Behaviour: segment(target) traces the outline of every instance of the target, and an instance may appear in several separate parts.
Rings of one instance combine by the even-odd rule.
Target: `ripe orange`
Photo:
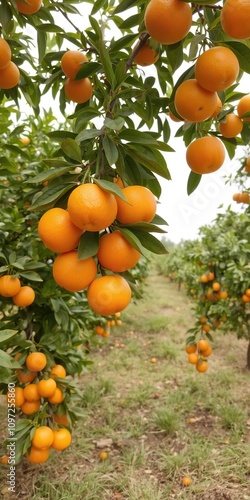
[[[29,0],[26,2],[21,1],[23,0],[17,0],[16,4],[17,10],[20,13],[28,15],[36,13],[40,8],[42,3],[42,0]]]
[[[117,321],[116,319],[116,325],[118,326],[122,326],[123,323],[122,320],[118,319]]]
[[[99,454],[99,459],[102,460],[106,460],[108,457],[108,453],[104,451],[101,451]]]
[[[88,288],[87,293],[87,298],[89,305],[93,311],[104,316],[113,314],[126,308],[129,303],[131,299],[131,291],[130,287],[128,283],[122,276],[116,275],[108,275],[97,278],[92,282]]]
[[[199,359],[199,355],[196,353],[190,353],[188,356],[188,362],[191,364],[197,364],[197,363]]]
[[[65,83],[64,86],[65,93],[69,100],[71,100],[74,102],[78,103],[78,104],[87,102],[92,96],[93,90],[91,82],[89,78],[85,78],[78,80],[73,80],[68,78]]]
[[[104,329],[101,325],[97,325],[95,328],[95,333],[98,335],[102,335],[104,331]]]
[[[100,238],[99,248],[98,250],[97,257],[101,265],[107,269],[116,272],[123,272],[135,266],[139,260],[141,255],[126,239],[119,230],[118,230],[111,233],[107,233]]]
[[[248,288],[245,292],[245,293],[249,298],[250,296],[250,288]]]
[[[36,448],[37,449],[44,449],[49,448],[52,444],[54,439],[54,435],[52,430],[50,427],[46,426],[41,426],[37,428],[36,429],[34,435],[32,439],[32,446]]]
[[[124,195],[128,202],[126,202],[121,199],[117,197],[116,199],[118,208],[117,215],[117,219],[123,224],[127,224],[139,222],[143,221],[146,222],[151,222],[155,215],[157,206],[155,198],[151,191],[147,188],[143,186],[136,185],[132,186],[128,186],[122,190]]]
[[[203,324],[202,329],[204,330],[202,331],[208,332],[212,329],[211,328],[209,324]]]
[[[70,79],[74,79],[77,73],[85,62],[88,62],[88,59],[84,53],[82,52],[74,50],[69,50],[63,54],[61,61],[61,65],[63,73]]]
[[[14,304],[20,307],[27,307],[33,303],[35,299],[35,293],[32,287],[28,286],[22,286],[17,294],[13,296],[13,300]]]
[[[189,31],[192,23],[192,11],[190,5],[180,0],[150,0],[145,11],[144,21],[146,26],[146,29],[150,36],[160,43],[169,45],[176,43],[184,38]]]
[[[192,344],[194,345],[187,345],[185,348],[186,353],[188,354],[195,353],[197,349],[197,348],[196,344]]]
[[[208,274],[208,279],[209,281],[213,281],[214,279],[214,272],[208,272],[207,276]]]
[[[70,423],[66,414],[60,415],[54,414],[53,419],[54,417],[54,421],[58,424],[64,425],[65,426],[69,426],[70,424]]]
[[[240,99],[237,106],[237,112],[240,118],[242,118],[243,121],[249,122],[250,120],[250,116],[246,117],[242,116],[246,113],[250,113],[250,94],[247,94]]]
[[[202,373],[206,372],[208,368],[208,364],[206,360],[199,360],[197,364],[196,365],[196,369],[198,372],[202,372]]]
[[[8,464],[9,460],[9,456],[7,455],[3,455],[0,460],[1,464],[6,465]]]
[[[44,369],[47,363],[47,360],[46,355],[40,352],[33,352],[29,354],[26,359],[26,365],[28,369],[29,370],[34,372],[41,371]]]
[[[192,481],[192,480],[189,476],[185,476],[181,479],[183,480],[181,481],[183,486],[187,486],[191,485]]]
[[[192,171],[198,174],[206,174],[214,172],[220,168],[223,164],[225,159],[225,151],[224,147],[222,143],[217,137],[211,136],[207,136],[197,139],[190,143],[186,151],[186,160],[189,166]]]
[[[237,202],[240,203],[249,203],[250,201],[250,195],[246,192],[242,192],[244,193],[239,193],[237,198]]]
[[[250,302],[250,297],[249,297],[245,294],[242,295],[242,300],[245,304],[246,303]]]
[[[80,238],[82,234],[82,230],[73,224],[69,215],[68,211],[61,208],[52,208],[43,214],[38,224],[38,233],[46,247],[55,252],[67,252],[74,249],[78,246]]]
[[[57,386],[55,381],[53,378],[49,378],[47,379],[43,379],[38,382],[38,392],[41,397],[45,397],[48,398],[52,396],[55,392]]]
[[[17,370],[17,377],[19,381],[23,384],[31,383],[36,377],[37,376],[37,372],[32,372],[27,370],[23,371],[23,370],[21,371]]]
[[[7,67],[11,60],[11,56],[12,56],[10,47],[6,40],[2,38],[0,38],[0,70],[4,69]]]
[[[17,85],[18,85],[20,78],[20,73],[18,68],[15,63],[11,61],[5,68],[0,70],[0,89],[9,89],[13,88]]]
[[[12,404],[14,403],[17,408],[22,406],[24,404],[25,400],[24,393],[24,389],[20,387],[15,387],[15,389],[12,393],[12,391],[8,391],[6,395],[6,399],[7,403]]]
[[[197,344],[198,350],[202,352],[207,350],[208,349],[210,344],[209,343],[208,341],[204,339],[200,339]]]
[[[71,220],[75,225],[83,230],[94,232],[102,230],[110,226],[116,217],[117,211],[117,206],[116,199],[113,194],[109,193],[93,183],[87,183],[79,186],[73,190],[68,199],[68,209]]]
[[[38,401],[25,401],[21,407],[22,414],[23,413],[27,415],[30,415],[36,412],[40,409],[40,400],[36,400]]]
[[[220,46],[216,46],[202,53],[197,59],[195,67],[195,77],[200,85],[207,90],[214,92],[224,90],[231,86],[236,79],[239,73],[239,63],[237,58],[233,52],[228,48]]]
[[[83,290],[93,281],[96,276],[97,272],[97,266],[95,260],[91,257],[82,260],[78,259],[78,255],[76,250],[72,250],[72,251],[60,254],[56,258],[53,265],[53,277],[57,284],[66,290],[74,292]]]
[[[65,378],[66,376],[66,372],[65,368],[61,365],[58,364],[53,366],[50,372],[50,377],[55,378],[53,377]]]
[[[61,451],[65,449],[70,446],[71,442],[71,436],[70,432],[66,429],[64,428],[62,428],[58,430],[53,430],[54,436],[53,445],[52,443],[52,448],[56,450]]]
[[[50,452],[50,448],[40,449],[39,450],[32,446],[31,447],[31,448],[29,452],[28,452],[26,456],[29,462],[34,464],[38,464],[46,462],[49,457]]]
[[[21,284],[19,278],[8,275],[5,275],[0,278],[0,295],[1,295],[5,297],[12,297],[18,293],[21,287]]]
[[[245,172],[250,173],[250,158],[249,156],[246,160],[245,168]]]
[[[57,387],[56,387],[55,391],[52,396],[48,397],[48,401],[52,404],[60,404],[64,399],[64,395],[61,389]]]
[[[232,38],[239,39],[246,39],[250,38],[250,5],[249,0],[226,0],[222,8],[220,18],[221,23],[223,31]]]
[[[135,63],[141,66],[148,66],[156,63],[159,58],[159,56],[156,51],[152,48],[151,48],[149,44],[145,44],[139,51],[135,57],[134,60]]]
[[[177,89],[175,94],[174,101],[175,107],[179,115],[190,122],[201,122],[211,117],[212,114],[214,113],[217,106],[217,93],[209,91],[200,86],[196,79],[189,79],[181,83]]]
[[[32,402],[33,401],[37,401],[40,399],[40,395],[38,391],[38,384],[31,384],[33,383],[29,384],[24,388],[23,392],[25,400]]]
[[[209,280],[209,278],[207,274],[203,274],[201,277],[201,282],[203,283],[207,283]]]
[[[125,186],[121,178],[119,177],[114,177],[113,180],[114,183],[118,185],[122,190]]]
[[[242,131],[243,127],[243,123],[241,119],[236,115],[232,113],[228,113],[224,118],[225,121],[221,121],[219,124],[219,130],[221,133],[223,137],[230,138],[236,137]]]
[[[213,290],[216,292],[220,291],[221,286],[219,282],[214,282],[212,285]]]
[[[106,330],[104,330],[102,334],[101,334],[103,338],[108,338],[110,336],[110,332]]]
[[[212,353],[212,349],[210,345],[209,345],[208,349],[202,351],[202,356],[207,357],[211,355]]]
[[[171,121],[178,122],[183,121],[180,119],[176,116],[175,116],[171,110],[169,110],[169,114],[168,112],[169,117],[173,120]]]
[[[220,298],[223,299],[229,298],[228,297],[228,293],[225,291],[221,291],[220,294]]]
[[[21,137],[20,139],[20,143],[21,142],[23,143],[21,144],[28,145],[30,144],[30,140],[29,137]],[[26,206],[30,206],[30,202],[26,202]]]
[[[217,96],[217,105],[215,109],[215,110],[210,117],[211,118],[216,118],[221,111],[223,106],[222,102],[218,95]]]
[[[207,321],[207,317],[204,316],[200,318],[200,322],[202,323],[206,323]]]

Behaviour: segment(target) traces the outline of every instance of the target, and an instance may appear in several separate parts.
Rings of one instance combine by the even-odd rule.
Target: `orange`
[[[20,73],[18,68],[15,63],[11,61],[5,68],[0,70],[0,89],[10,89],[18,85],[20,78]]]
[[[64,428],[62,428],[58,430],[53,430],[54,436],[54,440],[52,446],[55,450],[61,451],[65,449],[70,446],[71,442],[71,436],[70,432],[66,429]]]
[[[25,401],[21,407],[22,414],[23,413],[27,415],[30,415],[36,412],[40,409],[40,400],[36,400],[38,401],[31,401],[33,402],[27,401]]]
[[[17,10],[20,13],[28,15],[36,13],[40,8],[42,3],[42,0],[26,0],[26,2],[24,2],[21,0],[17,0],[16,4]]]
[[[30,144],[30,140],[29,137],[21,137],[20,139],[20,143],[21,142],[23,143],[21,144],[28,145]],[[26,204],[28,203],[27,207],[28,206],[31,204],[28,202],[26,202]]]
[[[221,286],[219,282],[214,282],[212,285],[213,290],[217,292],[220,291]]]
[[[56,387],[55,391],[52,396],[48,397],[48,401],[52,404],[59,404],[63,401],[64,397],[64,395],[61,389],[57,387]]]
[[[28,369],[29,370],[35,372],[40,371],[44,369],[47,363],[47,360],[46,355],[40,352],[33,352],[29,354],[26,359],[26,365]]]
[[[95,328],[95,333],[98,335],[102,335],[104,331],[104,329],[101,325],[97,325]]]
[[[204,324],[202,327],[203,331],[208,332],[212,329],[211,328],[209,324]],[[209,296],[208,298],[210,298]]]
[[[207,276],[208,274],[208,279],[209,281],[213,281],[214,279],[214,272],[208,272]]]
[[[209,345],[208,349],[202,351],[202,356],[207,357],[211,355],[212,353],[212,349],[210,345]]]
[[[194,345],[187,345],[185,348],[185,350],[187,354],[195,353],[197,348],[196,344],[192,344]]]
[[[189,166],[192,171],[198,174],[206,174],[214,172],[220,168],[223,164],[225,159],[225,149],[221,141],[217,137],[211,136],[206,136],[201,138],[197,139],[190,143],[186,151],[186,160]]]
[[[41,397],[52,397],[55,392],[57,386],[55,381],[53,378],[49,378],[47,379],[43,379],[38,382],[38,393],[39,393]]]
[[[245,168],[245,172],[250,173],[250,158],[249,156],[246,160]]]
[[[215,319],[213,325],[214,323],[214,325],[216,328],[220,326],[220,320],[219,319]]]
[[[246,117],[242,116],[246,113],[250,113],[250,94],[247,94],[240,99],[237,106],[237,112],[240,118],[242,118],[243,121],[245,121],[249,122],[250,120],[250,116]]]
[[[191,485],[192,481],[192,479],[188,476],[184,476],[181,481],[183,486],[187,486]]]
[[[32,287],[28,286],[22,286],[17,294],[13,296],[13,300],[14,304],[20,307],[27,307],[33,303],[35,299],[35,293]]]
[[[59,254],[56,258],[53,265],[53,277],[57,284],[66,290],[74,292],[83,290],[93,281],[96,276],[97,272],[97,266],[95,260],[91,257],[82,260],[78,259],[78,255],[76,249],[66,253]]]
[[[199,355],[196,353],[190,353],[188,356],[188,362],[191,364],[197,364],[197,363],[199,359]]]
[[[209,342],[206,340],[202,339],[200,340],[199,340],[197,344],[198,350],[202,352],[207,350],[209,347]]]
[[[207,318],[204,316],[200,318],[200,322],[202,323],[206,323],[207,322]]]
[[[31,372],[27,370],[23,371],[16,370],[18,375],[17,377],[19,381],[23,384],[27,384],[28,383],[33,382],[33,381],[36,377],[37,376],[37,372]]]
[[[190,5],[180,0],[151,0],[148,4],[145,13],[144,20],[146,27],[146,29],[150,36],[160,43],[170,45],[176,43],[184,38],[188,33],[192,23],[192,11]]]
[[[34,435],[32,439],[32,446],[36,448],[37,449],[44,449],[49,448],[52,444],[54,439],[54,435],[52,430],[50,427],[46,426],[41,426],[37,428],[36,429]]]
[[[246,297],[250,297],[250,288],[248,288],[245,292],[245,294],[248,296]]]
[[[216,46],[202,53],[197,59],[195,67],[195,77],[200,85],[205,89],[213,92],[216,91],[216,92],[227,89],[229,87],[234,83],[239,73],[239,63],[237,58],[233,52],[228,48],[220,46]]]
[[[0,295],[1,295],[5,297],[12,297],[18,293],[21,287],[21,284],[19,278],[8,275],[5,275],[0,278]]]
[[[66,414],[60,415],[54,414],[54,416],[53,417],[55,422],[62,425],[67,426],[71,425],[70,424]]]
[[[7,465],[9,461],[9,456],[7,455],[3,455],[0,460],[0,461],[3,465]]]
[[[102,230],[110,226],[116,217],[117,211],[117,206],[116,199],[114,195],[102,189],[94,183],[87,183],[79,186],[73,190],[68,199],[68,209],[71,220],[75,225],[83,230],[94,232]]]
[[[151,48],[149,44],[145,44],[139,51],[135,57],[134,60],[135,63],[141,66],[148,66],[156,63],[159,58],[159,56],[156,51],[152,48]]]
[[[100,264],[107,269],[116,272],[123,272],[135,266],[139,260],[141,255],[126,239],[119,230],[118,230],[111,233],[107,233],[100,238],[99,247],[97,255]]]
[[[68,99],[79,104],[87,102],[92,96],[93,91],[91,81],[87,78],[82,78],[84,79],[77,80],[67,79],[64,85],[64,87],[65,93]]]
[[[24,388],[23,392],[25,400],[32,402],[33,401],[37,401],[40,399],[40,395],[38,391],[38,384],[29,384]]]
[[[104,316],[113,314],[126,308],[129,303],[131,299],[131,291],[130,287],[128,283],[122,276],[116,275],[108,275],[97,278],[92,282],[88,288],[87,293],[87,298],[90,308],[95,312]]]
[[[122,326],[123,323],[122,320],[118,319],[117,321],[116,319],[116,325],[118,326]]]
[[[196,79],[190,79],[186,80],[180,84],[176,91],[174,99],[175,108],[179,115],[190,122],[201,122],[211,117],[212,114],[214,113],[217,106],[217,93],[209,91],[200,86]]]
[[[242,130],[243,128],[243,123],[241,119],[236,115],[232,113],[229,113],[222,119],[226,121],[221,121],[219,124],[219,130],[223,137],[230,138],[236,137]]]
[[[104,330],[102,334],[101,333],[102,337],[107,338],[110,336],[110,332],[106,330]]]
[[[143,186],[136,185],[132,186],[128,186],[122,190],[123,194],[127,200],[127,203],[120,198],[116,198],[118,208],[117,215],[117,219],[123,224],[127,224],[139,222],[151,222],[155,215],[157,206],[155,198],[151,191],[147,188]]]
[[[250,5],[249,0],[226,0],[222,8],[220,18],[221,23],[223,31],[232,38],[239,39],[246,39],[250,38]]]
[[[26,455],[29,462],[34,464],[38,464],[46,462],[49,457],[50,452],[50,448],[40,449],[39,450],[32,446],[31,447],[30,451]]]
[[[225,291],[221,291],[220,294],[220,298],[223,299],[229,298],[228,297],[228,293]]]
[[[65,52],[61,60],[61,65],[63,73],[70,79],[74,79],[77,73],[85,62],[88,62],[88,58],[82,52],[74,50],[70,50],[66,52]]]
[[[114,183],[116,184],[122,189],[125,187],[123,182],[121,178],[119,177],[114,177],[113,180]]]
[[[250,195],[246,192],[241,193],[239,195],[238,202],[243,203],[249,203],[250,201]]]
[[[201,277],[201,282],[203,283],[207,283],[209,280],[209,278],[207,274],[203,274]]]
[[[233,200],[237,202],[238,204],[240,201],[241,194],[239,193],[235,193],[233,196]]]
[[[173,120],[171,121],[178,122],[183,121],[176,116],[174,114],[170,109],[168,113],[169,117]]]
[[[206,360],[199,360],[197,364],[196,365],[196,370],[199,372],[203,372],[203,373],[207,371],[208,367],[208,364]]]
[[[20,387],[15,387],[13,393],[12,391],[8,391],[6,395],[6,400],[8,404],[15,404],[15,407],[20,407],[24,404],[25,400],[24,393],[24,389]]]
[[[78,246],[80,238],[82,234],[82,230],[73,224],[69,215],[68,211],[61,208],[52,208],[43,214],[38,224],[38,234],[46,247],[55,252],[67,252],[74,249]]]
[[[104,451],[101,451],[99,454],[99,459],[102,460],[106,460],[108,457],[108,453]]]
[[[50,372],[50,375],[53,379],[54,377],[65,378],[66,376],[66,372],[65,368],[61,365],[58,364],[53,366]]]
[[[242,295],[242,300],[245,304],[246,303],[250,302],[250,297],[249,297],[245,294]]]
[[[2,38],[0,38],[0,70],[5,69],[9,64],[11,60],[11,50],[9,44]]]
[[[215,109],[215,110],[210,117],[211,118],[216,118],[222,109],[223,105],[221,100],[217,94],[217,105]]]

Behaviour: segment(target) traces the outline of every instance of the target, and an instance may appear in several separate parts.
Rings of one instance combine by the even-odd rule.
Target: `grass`
[[[73,432],[73,441],[70,448],[61,453],[53,453],[50,461],[41,466],[32,466],[24,460],[17,468],[18,499],[35,500],[151,500],[183,499],[188,500],[250,500],[250,448],[249,375],[245,368],[245,362],[247,343],[242,340],[237,344],[237,364],[235,361],[235,336],[227,335],[227,347],[225,353],[225,337],[217,334],[212,356],[209,360],[209,371],[204,374],[197,373],[193,366],[188,365],[184,347],[186,330],[192,326],[191,304],[182,291],[162,277],[152,273],[149,278],[144,299],[128,307],[122,314],[123,326],[112,329],[109,339],[100,339],[98,345],[92,349],[89,356],[93,363],[80,381],[83,394],[82,409],[86,417],[79,421]],[[2,470],[0,477],[3,485],[0,489],[3,500],[8,500],[6,489],[6,470]],[[181,478],[186,475],[192,477],[192,483],[187,489],[181,485]],[[104,461],[99,460],[99,453],[103,448],[108,454],[108,459]],[[1,423],[5,420],[2,407],[0,411]],[[0,426],[1,437],[4,438],[5,428]],[[106,445],[100,449],[100,443],[104,441]]]

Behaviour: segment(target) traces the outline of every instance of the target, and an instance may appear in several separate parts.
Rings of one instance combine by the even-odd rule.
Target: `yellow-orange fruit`
[[[230,138],[236,137],[239,133],[240,134],[243,128],[243,123],[239,116],[236,115],[232,113],[226,115],[224,119],[226,121],[221,121],[219,124],[219,129],[223,137]]]
[[[88,62],[88,59],[84,53],[79,51],[73,50],[69,50],[63,54],[61,61],[61,64],[62,70],[67,77],[71,79],[74,79],[77,73],[85,62]]]
[[[59,253],[71,251],[79,244],[80,237],[82,233],[81,229],[74,225],[67,210],[57,207],[55,207],[45,212],[39,221],[38,226],[38,233],[45,246],[51,250]]]
[[[227,89],[229,87],[234,83],[239,73],[239,63],[237,58],[233,52],[228,48],[219,46],[210,49],[202,53],[197,59],[195,67],[195,76],[199,84],[208,91],[216,92]]]
[[[232,38],[239,39],[246,39],[250,38],[250,4],[249,0],[226,0],[222,8],[220,18],[221,23],[223,31]]]
[[[213,172],[219,169],[223,165],[225,158],[225,151],[224,147],[222,143],[218,138],[211,136],[207,136],[194,140],[188,147],[186,153],[186,159],[188,164],[192,171],[199,174],[205,174]]]
[[[87,294],[87,298],[89,305],[93,311],[104,316],[113,314],[117,312],[121,311],[126,308],[129,303],[131,299],[131,291],[130,287],[128,283],[122,276],[118,275],[108,275],[97,278],[92,282],[88,288]]]
[[[175,107],[179,115],[189,122],[201,122],[211,117],[215,110],[217,106],[217,93],[209,91],[200,86],[196,79],[189,79],[181,83],[177,89],[175,94],[174,101]]]
[[[99,248],[98,250],[97,257],[101,265],[106,268],[114,272],[123,272],[135,266],[139,260],[141,255],[126,239],[119,230],[106,234],[100,238]]]
[[[80,291],[84,289],[93,281],[96,276],[97,272],[97,268],[95,260],[91,257],[82,260],[78,259],[78,255],[76,250],[72,250],[71,252],[62,253],[57,256],[54,262],[52,271],[53,273],[53,277],[57,284],[63,288],[69,291],[75,292]]]
[[[9,45],[5,39],[1,38],[0,39],[0,70],[1,70],[7,67],[11,60],[11,50]]]
[[[160,43],[170,45],[176,43],[185,37],[189,31],[192,23],[192,11],[190,5],[180,0],[151,0],[148,4],[145,13],[144,19],[147,32],[156,40]]]
[[[64,86],[65,93],[69,100],[71,100],[76,103],[81,104],[87,102],[92,96],[93,90],[92,85],[89,79],[90,78],[82,78],[84,79],[77,80],[67,79]]]

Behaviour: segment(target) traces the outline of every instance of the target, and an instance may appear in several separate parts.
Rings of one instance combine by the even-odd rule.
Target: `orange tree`
[[[165,156],[174,152],[170,144],[171,120],[181,121],[177,136],[182,137],[187,148],[188,194],[197,187],[203,174],[211,173],[222,166],[226,152],[232,159],[238,146],[249,142],[249,96],[238,91],[237,87],[243,75],[250,72],[249,26],[250,12],[248,3],[243,0],[200,0],[191,4],[182,0],[90,1],[81,4],[73,0],[62,2],[31,0],[14,2],[2,0],[0,10],[0,98],[2,210],[0,288],[3,316],[1,335],[1,389],[5,394],[9,382],[8,403],[23,417],[16,424],[16,462],[27,452],[29,461],[37,463],[47,460],[50,448],[63,449],[70,444],[69,428],[78,413],[70,410],[70,402],[80,391],[67,375],[79,374],[87,361],[79,348],[95,324],[124,309],[137,289],[138,273],[133,266],[140,255],[148,257],[148,252],[165,253],[165,247],[153,233],[163,232],[164,221],[156,214],[156,201],[161,195],[160,177],[171,180]],[[103,251],[104,241],[115,241],[106,237],[115,232],[122,249],[114,251],[112,243]],[[51,127],[52,113],[45,112],[49,104],[58,110],[60,125]],[[125,266],[119,257],[125,248],[129,255]],[[142,68],[152,63],[155,69],[149,73]],[[53,427],[53,442],[50,431],[41,427]],[[31,366],[29,361],[32,354],[36,355]],[[25,114],[34,115],[27,122]],[[182,75],[175,79],[176,70]]]

